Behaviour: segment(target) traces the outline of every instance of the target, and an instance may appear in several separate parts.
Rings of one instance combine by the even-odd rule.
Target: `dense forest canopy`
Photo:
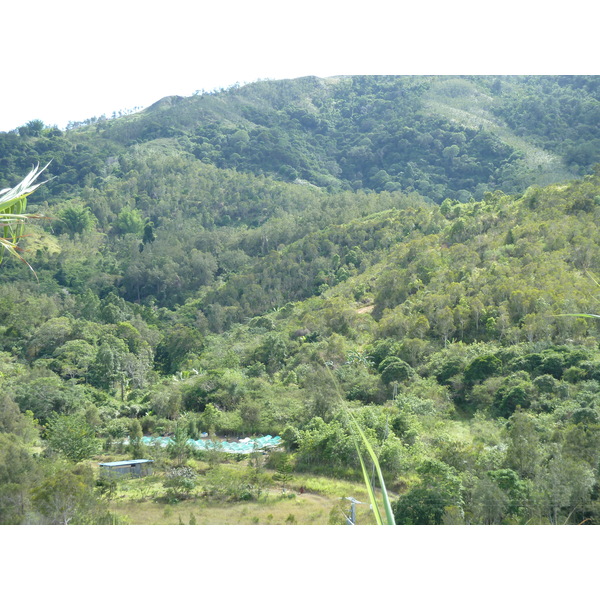
[[[20,244],[38,279],[18,260],[0,264],[0,522],[112,522],[85,461],[129,438],[129,454],[143,453],[134,442],[143,435],[254,434],[282,435],[292,472],[360,478],[353,431],[340,402],[351,408],[372,442],[392,491],[397,523],[597,523],[599,518],[600,355],[597,320],[560,314],[598,313],[600,185],[599,77],[352,77],[261,82],[188,98],[167,97],[144,111],[111,119],[95,118],[62,131],[35,120],[0,136],[0,188],[12,187],[38,162],[53,176],[29,198],[29,207],[46,217],[28,225]],[[52,499],[68,488],[76,500],[68,516],[51,513]]]

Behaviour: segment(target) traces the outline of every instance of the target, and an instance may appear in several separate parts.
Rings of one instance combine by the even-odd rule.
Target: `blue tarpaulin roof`
[[[107,466],[111,467],[124,466],[145,463],[154,462],[153,460],[147,459],[134,459],[136,460],[114,461],[116,462],[99,463],[100,466]]]
[[[246,438],[237,442],[231,442],[216,440],[205,439],[195,440],[189,439],[188,444],[200,450],[209,450],[214,449],[223,452],[230,453],[247,454],[267,448],[279,445],[282,441],[280,437],[267,435],[262,437],[254,438]],[[142,438],[143,443],[150,445],[157,443],[163,447],[169,445],[173,440],[169,437],[148,437],[146,436]]]

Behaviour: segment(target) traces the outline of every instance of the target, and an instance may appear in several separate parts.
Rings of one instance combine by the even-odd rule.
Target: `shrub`
[[[438,382],[442,385],[446,385],[450,382],[451,378],[463,372],[465,365],[464,359],[457,357],[450,357],[439,364],[435,370],[434,374]]]
[[[563,375],[563,379],[570,383],[575,383],[581,380],[586,378],[586,371],[579,367],[575,366],[571,366],[564,371]]]
[[[514,375],[506,379],[505,383],[498,389],[495,399],[495,405],[498,412],[501,416],[508,418],[519,406],[525,409],[530,407],[534,389],[533,384],[529,381],[528,375],[524,372],[514,374]]]
[[[196,485],[197,474],[191,467],[176,467],[170,469],[166,476],[165,480],[163,484],[167,491],[166,496],[168,502],[176,502],[188,498]]]
[[[502,366],[502,362],[495,355],[485,355],[477,358],[472,361],[465,370],[464,375],[466,381],[471,382],[480,381],[499,372]]]
[[[541,365],[543,358],[541,354],[537,353],[529,354],[513,359],[508,366],[509,370],[514,371],[525,371],[531,374],[535,372]]]
[[[394,381],[399,382],[409,379],[414,375],[414,370],[404,361],[398,358],[392,357],[386,359],[380,364],[382,381],[387,384],[394,382]]]
[[[554,393],[559,383],[552,375],[546,374],[536,377],[533,381],[533,385],[537,388],[539,392],[549,394]]]

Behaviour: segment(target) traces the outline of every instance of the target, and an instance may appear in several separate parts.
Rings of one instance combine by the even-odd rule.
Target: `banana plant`
[[[42,215],[26,213],[27,197],[41,185],[46,182],[33,183],[48,166],[49,164],[40,169],[39,164],[35,166],[23,180],[12,188],[0,190],[0,263],[2,262],[5,251],[24,262],[33,270],[29,264],[18,253],[20,249],[17,244],[18,240],[23,236],[24,228],[27,221],[32,218],[38,218]]]

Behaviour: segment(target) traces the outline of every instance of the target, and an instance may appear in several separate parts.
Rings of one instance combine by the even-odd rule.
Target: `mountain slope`
[[[33,162],[53,159],[53,174],[60,176],[51,189],[73,193],[91,179],[104,177],[112,162],[131,147],[166,138],[181,152],[218,167],[271,176],[288,181],[304,180],[326,189],[371,189],[377,191],[415,191],[439,203],[447,197],[455,199],[482,198],[486,191],[518,192],[532,183],[545,184],[590,172],[591,166],[600,159],[598,127],[600,107],[595,77],[517,77],[349,76],[326,79],[312,77],[280,81],[266,81],[190,97],[166,97],[142,112],[113,119],[100,118],[66,132],[44,128],[43,123],[33,122],[12,133],[0,135],[0,181],[16,177]]]
[[[261,83],[203,96],[164,99],[144,112],[59,132],[35,122],[0,138],[0,188],[11,184],[34,160],[51,160],[54,178],[31,195],[29,207],[48,217],[30,225],[21,245],[39,280],[16,260],[0,265],[0,500],[0,523],[35,522],[41,494],[57,489],[55,473],[94,488],[94,476],[64,462],[51,437],[62,427],[75,427],[114,452],[141,452],[123,440],[141,435],[198,436],[202,430],[243,437],[257,433],[282,434],[288,459],[299,477],[318,472],[348,478],[361,477],[347,409],[353,412],[376,449],[389,487],[400,495],[395,507],[397,523],[599,523],[600,357],[597,320],[560,316],[565,313],[598,313],[600,173],[589,164],[597,149],[597,78],[343,77]],[[227,495],[233,483],[221,477],[215,456],[204,457],[211,475],[195,473],[211,493]],[[176,459],[149,448],[167,467]],[[34,443],[48,450],[32,463]],[[576,169],[579,179],[564,180],[569,168]]]

